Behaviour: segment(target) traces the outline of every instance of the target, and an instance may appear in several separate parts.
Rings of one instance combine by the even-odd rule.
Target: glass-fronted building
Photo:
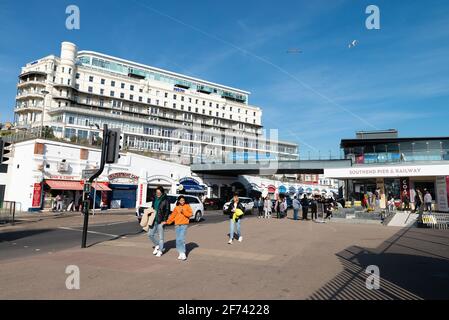
[[[345,180],[345,196],[347,200],[361,201],[365,195],[377,192],[381,192],[381,207],[385,209],[387,200],[392,197],[396,200],[397,207],[401,208],[405,193],[410,198],[413,206],[417,190],[424,192],[429,191],[432,196],[435,209],[442,211],[449,211],[449,137],[419,137],[403,138],[399,137],[397,130],[357,132],[355,139],[342,139],[341,148],[345,158],[352,161],[351,167],[347,168],[325,170],[325,177]]]
[[[73,43],[62,42],[60,57],[51,55],[27,64],[19,75],[15,111],[16,127],[28,130],[48,126],[57,138],[79,142],[97,141],[104,124],[112,128],[120,128],[123,135],[123,149],[142,152],[150,156],[183,164],[212,161],[216,162],[261,160],[274,158],[279,159],[294,160],[298,158],[298,144],[279,140],[276,135],[265,131],[262,125],[262,109],[249,103],[250,92],[203,80],[123,59],[92,51],[79,51]]]

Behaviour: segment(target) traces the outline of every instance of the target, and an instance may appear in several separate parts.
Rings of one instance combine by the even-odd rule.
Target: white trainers
[[[159,250],[159,246],[155,246],[155,248],[153,252],[153,255],[156,255],[157,254]]]
[[[243,240],[243,237],[241,235],[238,240],[240,242],[244,241]]]
[[[228,244],[232,245],[233,241],[231,238],[228,242]]]
[[[185,261],[187,258],[185,254],[180,254],[178,258],[178,260],[180,260]]]
[[[158,250],[157,254],[156,252],[156,257],[161,257],[163,253],[162,251]]]

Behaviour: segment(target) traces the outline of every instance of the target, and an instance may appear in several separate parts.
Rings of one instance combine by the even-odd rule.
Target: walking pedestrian
[[[423,203],[423,199],[421,191],[418,189],[416,189],[415,196],[415,208],[414,212],[416,213],[417,211],[420,215],[422,213],[421,211]]]
[[[407,212],[408,211],[410,211],[410,199],[408,195],[408,193],[409,192],[405,191],[403,193],[403,210]]]
[[[259,218],[263,218],[264,212],[264,202],[262,197],[261,197],[257,200],[258,204],[258,214]]]
[[[309,205],[309,200],[306,194],[305,193],[301,201],[302,211],[302,219],[305,220],[309,220],[308,217],[308,211],[310,204]]]
[[[265,198],[263,207],[266,219],[271,218],[272,207],[272,203],[271,199],[269,195],[268,194]]]
[[[299,211],[301,208],[301,204],[297,197],[298,196],[294,196],[293,203],[292,201],[293,209],[293,219],[295,220],[299,220]]]
[[[178,259],[184,261],[187,259],[186,253],[185,238],[188,225],[190,221],[190,217],[192,216],[192,209],[189,204],[186,203],[185,197],[182,195],[178,197],[176,206],[172,213],[166,222],[162,222],[162,225],[169,225],[175,222],[176,240],[176,247],[179,254]]]
[[[166,222],[170,214],[170,204],[168,200],[164,190],[162,186],[158,186],[156,189],[156,195],[153,201],[152,206],[155,212],[155,220],[152,228],[149,230],[148,235],[149,239],[153,242],[154,246],[153,254],[157,256],[157,257],[161,257],[164,252],[164,226],[163,222]]]
[[[424,196],[425,210],[429,213],[433,212],[432,211],[432,196],[428,190],[427,190]]]
[[[317,198],[316,196],[312,198],[311,205],[311,218],[312,220],[316,220],[317,218],[318,202]]]
[[[55,199],[56,203],[56,211],[58,212],[62,212],[63,210],[63,199],[62,195],[58,194]]]
[[[242,203],[240,202],[238,193],[235,193],[231,202],[227,210],[227,214],[229,214],[230,222],[230,231],[229,236],[230,238],[228,244],[233,244],[233,242],[235,235],[234,231],[236,229],[239,243],[243,241],[243,238],[241,232],[241,219],[245,211],[245,209]],[[241,215],[237,216],[235,216],[239,214]]]

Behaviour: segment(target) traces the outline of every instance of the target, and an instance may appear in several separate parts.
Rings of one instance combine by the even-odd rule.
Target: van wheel
[[[195,219],[194,217],[195,222],[200,222],[202,217],[202,215],[200,211],[197,211],[195,214]]]

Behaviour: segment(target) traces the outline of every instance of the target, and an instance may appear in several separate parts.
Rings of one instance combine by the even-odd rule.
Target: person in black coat
[[[153,254],[157,256],[157,257],[161,257],[164,252],[164,226],[163,222],[166,222],[171,212],[170,203],[162,186],[156,187],[156,195],[152,203],[152,207],[156,214],[153,226],[150,227],[148,234],[149,239],[153,242],[154,246]],[[159,234],[157,239],[156,234]]]
[[[309,200],[306,194],[305,193],[302,199],[301,198],[301,203],[303,216],[302,220],[308,220],[308,212],[310,204]]]
[[[238,241],[241,242],[243,241],[243,238],[241,234],[241,218],[244,216],[238,217],[234,221],[233,217],[236,210],[239,209],[244,213],[245,213],[245,208],[241,202],[240,202],[238,193],[235,193],[233,199],[231,200],[226,212],[229,216],[230,222],[230,231],[229,235],[230,239],[228,243],[228,244],[232,244],[233,243],[234,235],[235,237],[234,231],[235,227],[237,229]]]

